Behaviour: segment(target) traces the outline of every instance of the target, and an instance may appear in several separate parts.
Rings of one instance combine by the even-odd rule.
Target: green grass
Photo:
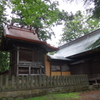
[[[29,98],[27,99],[20,99],[20,100],[78,100],[80,92],[75,92],[71,93],[62,93],[56,94],[58,93],[52,93],[42,96]],[[19,100],[19,99],[16,99],[7,98],[3,99],[5,98],[0,98],[0,100]]]
[[[69,93],[57,94],[48,94],[44,96],[36,97],[25,99],[23,100],[72,100],[70,99],[77,100],[79,98],[78,94],[80,93],[75,93],[77,92],[73,93]]]

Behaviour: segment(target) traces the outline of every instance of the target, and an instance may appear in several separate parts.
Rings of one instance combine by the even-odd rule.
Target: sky
[[[68,12],[73,12],[74,13],[79,10],[84,11],[86,10],[84,9],[87,9],[91,7],[93,7],[93,5],[88,6],[84,6],[84,2],[83,4],[82,0],[79,1],[80,0],[76,0],[78,1],[80,2],[75,2],[69,3],[71,2],[65,2],[65,0],[58,0],[59,2],[59,7],[57,7],[61,10],[64,10]],[[61,34],[64,32],[62,30],[64,26],[63,25],[59,25],[54,27],[53,26],[53,30],[56,36],[56,38],[54,37],[51,38],[53,39],[46,41],[51,45],[57,47],[59,46],[59,41],[61,37]],[[55,1],[56,1],[57,0],[55,0]]]

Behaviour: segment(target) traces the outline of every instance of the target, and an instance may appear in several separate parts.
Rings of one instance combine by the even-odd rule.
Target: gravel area
[[[78,100],[100,100],[100,91],[90,91],[86,92],[82,92],[80,95],[79,93],[80,99]]]

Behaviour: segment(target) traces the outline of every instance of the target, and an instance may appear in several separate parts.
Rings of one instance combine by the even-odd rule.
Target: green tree
[[[98,20],[91,17],[87,14],[84,14],[83,12],[83,14],[79,11],[74,14],[71,14],[69,17],[70,19],[66,19],[63,31],[63,35],[62,33],[60,43],[67,43],[76,39],[77,38],[89,33],[90,32],[94,30],[95,30],[100,27],[100,22],[99,24],[100,19],[98,19]],[[71,15],[71,18],[70,17]]]
[[[46,39],[51,39],[51,35],[53,34],[54,36],[54,32],[53,32],[51,27],[57,24],[58,24],[59,20],[59,14],[61,13],[57,7],[58,3],[59,2],[51,2],[51,0],[11,0],[11,2],[13,6],[13,14],[16,14],[17,15],[17,19],[13,18],[13,22],[15,22],[19,20],[19,22],[20,24],[29,25],[33,26],[36,30],[37,35],[38,33],[39,38],[43,40],[44,41],[48,40]]]
[[[0,51],[0,72],[2,72],[8,69],[9,67],[9,54],[6,52],[4,52]],[[3,30],[3,22],[6,20],[5,15],[4,13],[5,9],[6,2],[2,0],[0,2],[0,44],[1,46],[1,41]]]

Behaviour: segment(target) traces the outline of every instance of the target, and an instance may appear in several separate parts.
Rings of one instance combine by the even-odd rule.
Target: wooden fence
[[[6,90],[18,90],[33,89],[45,88],[52,87],[58,87],[69,86],[78,85],[76,86],[81,85],[88,86],[88,79],[87,75],[77,75],[61,76],[45,76],[43,75],[39,76],[41,75],[35,76],[12,76],[12,78],[9,78],[9,76],[2,76],[1,74],[0,79],[0,89],[1,91]]]

